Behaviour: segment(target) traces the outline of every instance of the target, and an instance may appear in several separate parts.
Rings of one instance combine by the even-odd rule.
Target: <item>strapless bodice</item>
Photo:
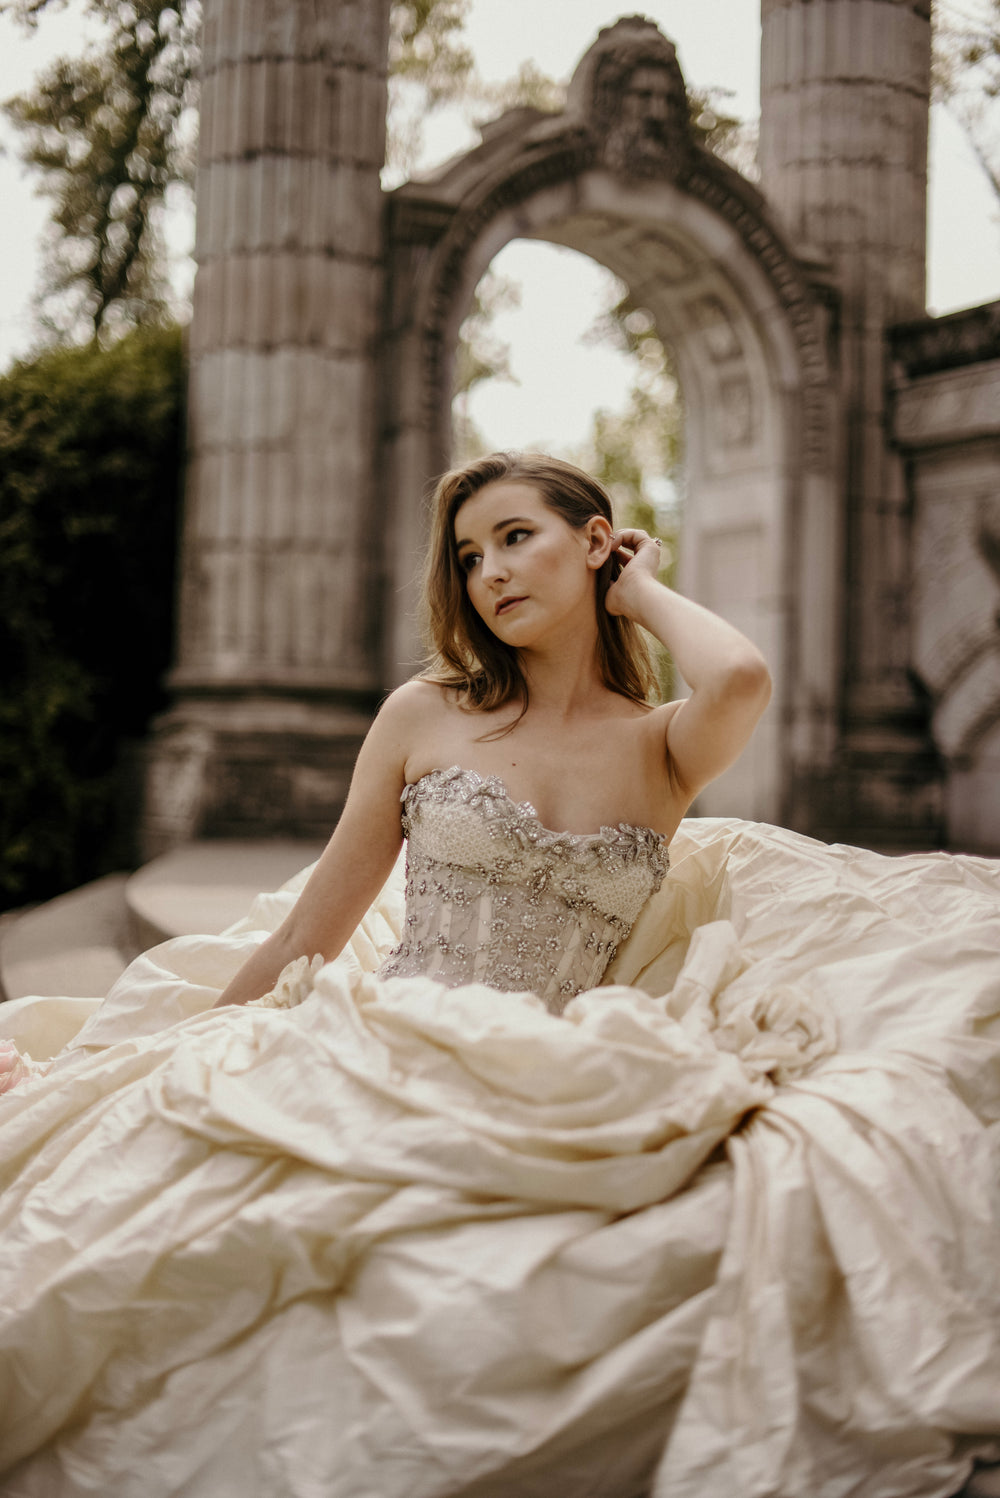
[[[430,772],[404,789],[402,821],[407,847],[406,908],[402,939],[378,972],[381,977],[422,974],[453,987],[476,981],[506,992],[533,991],[557,1014],[573,995],[597,984],[648,897],[660,886],[668,867],[667,841],[651,829],[623,823],[584,835],[545,829],[531,804],[513,802],[500,779],[454,767]]]

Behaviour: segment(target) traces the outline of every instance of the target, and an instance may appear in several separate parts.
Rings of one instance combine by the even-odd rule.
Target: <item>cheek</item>
[[[482,584],[482,574],[481,569],[477,568],[465,574],[463,586],[468,599],[476,613],[482,615],[483,609],[484,590]]]

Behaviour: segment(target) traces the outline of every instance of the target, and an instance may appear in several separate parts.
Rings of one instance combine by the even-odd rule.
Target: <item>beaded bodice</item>
[[[408,839],[405,919],[402,940],[379,970],[379,977],[422,974],[453,987],[477,981],[506,992],[533,991],[557,1014],[573,995],[597,984],[645,902],[660,885],[669,866],[665,839],[651,829],[623,824],[583,835],[545,829],[530,803],[514,803],[500,780],[455,767],[428,773],[403,791],[402,825]]]

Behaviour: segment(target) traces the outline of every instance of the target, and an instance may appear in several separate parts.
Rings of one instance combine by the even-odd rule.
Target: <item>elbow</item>
[[[760,714],[764,711],[770,700],[773,688],[772,678],[763,654],[751,647],[731,663],[727,676],[726,690],[728,695],[735,696],[755,707]]]

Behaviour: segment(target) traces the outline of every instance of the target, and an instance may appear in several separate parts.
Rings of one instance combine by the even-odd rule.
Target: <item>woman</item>
[[[358,759],[344,815],[292,914],[221,996],[219,1004],[248,1002],[272,988],[285,964],[304,955],[337,956],[387,878],[402,842],[398,804],[406,786],[418,788],[435,772],[454,766],[481,778],[499,777],[511,801],[531,804],[542,827],[589,835],[622,821],[670,840],[696,793],[738,757],[768,701],[771,683],[764,659],[749,641],[724,621],[658,583],[659,546],[642,530],[614,531],[610,502],[597,483],[567,463],[535,455],[496,455],[444,476],[437,488],[427,586],[426,617],[437,655],[437,669],[394,692],[382,708]],[[689,699],[651,708],[652,671],[636,625],[645,627],[668,647],[692,691]],[[447,976],[454,982],[484,975],[451,962]],[[411,952],[404,971],[421,971]],[[606,962],[588,975],[598,982]]]
[[[978,1458],[1000,1457],[1000,1288],[995,1178],[1000,1060],[1000,879],[986,860],[884,859],[744,823],[680,821],[694,794],[738,755],[766,704],[770,682],[759,652],[734,629],[657,583],[657,546],[641,531],[614,532],[606,496],[583,473],[545,458],[495,456],[445,477],[438,488],[427,585],[436,664],[387,700],[363,748],[342,820],[309,880],[261,901],[227,937],[173,941],[141,958],[54,1061],[0,1103],[0,1490],[11,1498],[322,1495],[326,1498],[631,1498],[725,1494],[879,1498],[956,1493]],[[666,643],[691,689],[683,701],[651,708],[638,624]],[[391,872],[405,828],[409,853],[405,913]],[[32,1001],[6,1008],[7,1032],[31,1036]]]

